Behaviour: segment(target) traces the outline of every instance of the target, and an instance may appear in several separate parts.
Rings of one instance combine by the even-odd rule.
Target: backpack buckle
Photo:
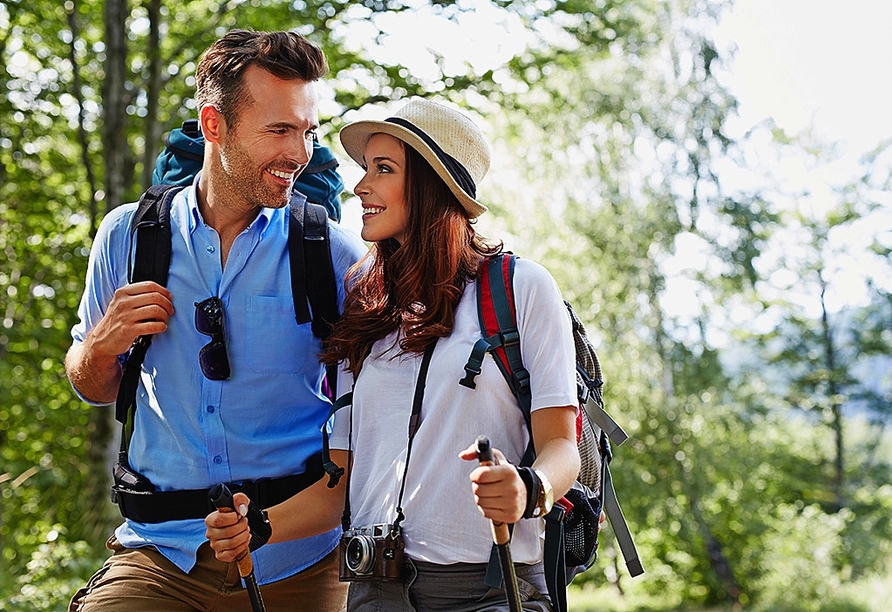
[[[519,332],[516,328],[507,331],[501,332],[498,335],[500,339],[500,346],[505,347],[513,346],[519,344],[520,338]]]

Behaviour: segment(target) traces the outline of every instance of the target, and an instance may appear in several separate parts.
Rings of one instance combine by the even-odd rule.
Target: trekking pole
[[[511,557],[509,545],[511,535],[508,524],[491,520],[491,527],[494,544],[498,554],[508,604],[510,612],[521,612],[522,608],[520,601],[519,590],[514,565]],[[496,465],[489,438],[480,435],[477,439],[477,452],[480,465]]]
[[[246,548],[244,552],[236,558],[240,576],[244,579],[250,602],[253,612],[266,612],[255,576],[250,551]],[[210,500],[220,512],[234,512],[232,493],[226,485],[221,483],[214,486],[209,493]]]

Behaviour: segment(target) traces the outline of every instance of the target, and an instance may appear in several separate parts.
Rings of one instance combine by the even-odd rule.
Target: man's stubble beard
[[[253,160],[240,145],[232,143],[226,146],[220,153],[220,164],[226,190],[246,201],[250,206],[258,208],[262,207],[283,208],[290,200],[291,187],[277,187],[263,180],[265,170],[258,168]]]

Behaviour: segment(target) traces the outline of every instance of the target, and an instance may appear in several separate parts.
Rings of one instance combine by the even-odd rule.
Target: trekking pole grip
[[[235,512],[232,492],[225,484],[220,483],[211,488],[209,492],[209,498],[219,512]],[[239,569],[240,576],[244,578],[250,575],[253,571],[253,562],[249,551],[247,548],[235,559]]]
[[[479,464],[485,466],[496,465],[490,441],[487,436],[482,435],[477,438],[476,444]],[[491,520],[491,526],[494,543],[498,545],[508,544],[510,538],[510,533],[508,524]]]

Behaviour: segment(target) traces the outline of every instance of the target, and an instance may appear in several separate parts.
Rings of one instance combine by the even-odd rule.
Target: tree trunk
[[[94,238],[98,223],[98,215],[96,194],[97,186],[92,164],[89,153],[89,141],[85,121],[85,107],[81,81],[80,67],[77,60],[76,44],[80,36],[78,17],[79,10],[77,0],[73,0],[68,6],[68,21],[71,32],[71,41],[69,51],[69,58],[72,66],[73,82],[73,93],[78,105],[78,139],[81,151],[82,162],[84,165],[89,188],[90,200],[88,204],[90,226],[90,236]]]
[[[126,170],[127,152],[126,125],[127,121],[126,108],[126,91],[125,86],[127,66],[126,28],[127,0],[105,0],[105,71],[102,94],[103,122],[102,134],[105,171],[104,175],[106,212],[122,204],[126,186],[126,176],[131,173]]]
[[[844,505],[844,452],[842,408],[839,398],[839,388],[837,384],[835,361],[835,348],[825,298],[827,284],[822,274],[819,272],[821,311],[821,318],[825,359],[825,368],[827,372],[827,391],[832,417],[831,425],[834,436],[835,447],[833,493],[834,497],[834,510],[839,511]]]
[[[160,50],[161,0],[148,0],[147,9],[150,28],[147,44],[146,55],[148,59],[148,80],[146,84],[147,106],[144,121],[144,135],[143,170],[141,184],[143,189],[147,189],[151,182],[155,159],[161,137],[161,127],[158,118],[159,99],[162,86],[162,59]]]
[[[132,176],[132,169],[127,170],[128,150],[126,128],[126,80],[127,66],[126,33],[127,0],[105,0],[105,72],[102,91],[103,124],[102,134],[106,212],[120,205],[125,194],[128,176]],[[113,432],[111,411],[107,408],[97,407],[90,411],[88,427],[88,445],[85,457],[90,475],[84,495],[88,508],[85,513],[85,519],[81,527],[83,536],[93,541],[98,537],[106,536],[115,518],[114,508],[109,500],[110,473],[109,452],[112,447]]]

